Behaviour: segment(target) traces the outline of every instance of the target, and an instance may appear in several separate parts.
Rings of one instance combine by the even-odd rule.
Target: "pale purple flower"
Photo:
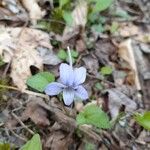
[[[62,63],[60,66],[60,82],[53,82],[47,85],[46,89],[45,87],[45,92],[46,94],[51,96],[56,95],[62,92],[63,92],[63,99],[65,104],[69,106],[76,98],[80,98],[80,99],[84,100],[88,99],[88,94],[86,90],[81,84],[85,81],[86,77],[86,69],[84,67],[76,68],[73,69],[72,65],[67,65],[69,64]]]

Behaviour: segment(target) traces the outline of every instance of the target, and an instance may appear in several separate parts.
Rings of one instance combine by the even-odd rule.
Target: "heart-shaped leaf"
[[[150,131],[150,111],[147,111],[149,112],[145,112],[142,116],[142,114],[136,114],[135,117],[134,117],[137,123],[146,129]]]
[[[21,149],[22,150],[42,150],[42,144],[41,143],[39,134],[35,134],[32,138],[32,139],[27,142]]]
[[[94,8],[93,12],[100,12],[106,10],[109,6],[110,8],[111,3],[112,5],[112,0],[97,0],[96,3],[95,7]]]
[[[86,106],[83,111],[78,114],[76,120],[78,125],[86,124],[90,124],[95,126],[99,128],[107,129],[111,127],[111,125],[109,121],[109,118],[105,112],[104,111],[103,112],[101,108],[95,105],[91,104],[91,105]]]
[[[112,70],[113,71],[111,67],[109,66],[105,66],[101,68],[100,73],[103,75],[108,75],[112,74]]]
[[[40,92],[43,92],[46,86],[51,82],[55,81],[55,77],[52,73],[46,72],[39,72],[41,73],[36,73],[38,74],[31,76],[32,77],[28,78],[27,83],[27,85]]]

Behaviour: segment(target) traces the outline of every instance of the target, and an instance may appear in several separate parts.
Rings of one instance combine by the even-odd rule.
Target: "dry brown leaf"
[[[105,65],[110,65],[110,59],[116,52],[116,48],[109,39],[101,39],[97,41],[95,47],[95,54],[100,62]]]
[[[130,72],[130,79],[134,80],[135,85],[138,90],[142,89],[141,88],[140,82],[139,79],[137,67],[136,62],[134,51],[132,44],[132,40],[131,39],[127,39],[129,40],[123,41],[124,42],[120,43],[118,53],[120,58],[121,58],[129,64],[129,66],[132,70],[132,72]],[[135,79],[133,78],[135,75]]]
[[[81,38],[77,40],[76,43],[75,47],[78,52],[84,52],[82,51],[86,50],[86,45],[83,38]]]
[[[73,141],[72,137],[69,136],[71,135],[67,135],[60,130],[56,131],[54,131],[49,135],[48,136],[46,139],[46,143],[44,145],[45,148],[48,149],[54,150],[58,150],[63,149],[61,150],[66,150],[68,149],[71,144],[72,146],[72,141]]]
[[[96,75],[98,71],[99,67],[98,60],[96,58],[92,57],[91,53],[90,55],[87,55],[83,57],[83,62],[84,62],[87,69],[89,73]]]
[[[117,31],[118,32],[120,36],[125,37],[132,37],[136,40],[147,43],[150,42],[150,31],[148,32],[146,32],[142,30],[137,26],[131,23],[121,23],[120,22],[119,27]]]
[[[39,19],[43,19],[41,18],[45,15],[45,11],[42,11],[39,5],[38,4],[39,0],[21,0],[24,6],[27,10],[29,13],[30,18],[32,23],[35,24],[37,23],[35,22]]]
[[[7,24],[14,26],[19,26],[23,24],[28,22],[29,18],[29,17],[25,10],[22,6],[19,0],[1,0],[0,3],[0,20],[5,21],[5,24],[7,21]]]
[[[44,103],[45,106],[45,103],[41,100],[37,98],[36,100],[30,101],[27,105],[26,109],[23,113],[22,116],[23,120],[27,120],[29,117],[36,125],[41,126],[42,126],[42,127],[50,125],[50,123],[47,117],[48,117],[48,115],[45,109],[40,106],[37,102],[37,101],[41,103]]]
[[[66,27],[64,30],[63,37],[63,41],[67,40],[69,38],[67,37],[74,34],[75,31],[76,33],[77,27],[81,26],[84,27],[85,27],[87,20],[87,11],[88,13],[87,2],[85,1],[80,1],[79,3],[74,10],[73,9],[72,16],[73,20],[72,25],[71,27],[67,26]]]
[[[39,54],[39,52],[35,49],[39,46],[42,46],[50,49],[52,48],[49,42],[49,35],[46,33],[39,30],[27,28],[21,29],[23,28],[4,28],[3,32],[1,33],[0,34],[0,56],[2,57],[4,62],[12,62],[11,67],[11,76],[15,85],[21,90],[24,90],[26,87],[26,81],[29,76],[31,76],[30,66],[34,66],[41,70],[43,69],[43,63],[42,59]]]
[[[80,25],[84,27],[86,25],[87,19],[87,10],[88,12],[87,6],[87,2],[82,0],[81,0],[72,13],[72,15],[74,20],[73,21],[73,25],[74,27]]]
[[[121,23],[120,22],[118,31],[121,36],[126,37],[137,35],[139,31],[139,28],[131,23]]]
[[[128,112],[132,112],[136,110],[136,106],[137,107],[135,102],[126,95],[117,89],[114,88],[112,89],[107,90],[108,94],[108,100],[109,98],[108,107],[111,114],[112,118],[116,118],[119,113],[119,111],[122,105],[126,106],[125,107],[125,111]]]

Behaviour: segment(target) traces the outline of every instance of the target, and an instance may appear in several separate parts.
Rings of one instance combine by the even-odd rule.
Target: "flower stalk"
[[[68,52],[69,64],[63,63],[61,64],[59,69],[60,73],[60,77],[59,82],[53,82],[47,85],[45,89],[45,93],[50,96],[58,95],[58,94],[62,92],[63,94],[63,98],[65,105],[70,106],[73,102],[75,100],[79,99],[84,100],[88,99],[88,94],[86,90],[82,85],[84,82],[86,78],[86,68],[82,67],[78,68],[73,68],[71,52],[69,47],[67,47]]]
[[[69,46],[67,48],[69,60],[69,64],[72,68],[72,63],[73,65],[72,60],[71,52]]]

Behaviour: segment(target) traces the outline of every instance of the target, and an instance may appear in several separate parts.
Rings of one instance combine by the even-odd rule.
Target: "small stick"
[[[31,91],[27,90],[24,90],[20,92],[25,93],[27,94],[41,97],[47,99],[45,100],[49,100],[49,96],[44,94]]]
[[[44,98],[48,100],[49,99],[47,95],[41,93],[37,93],[32,91],[26,90],[22,90],[21,92],[21,90],[17,88],[12,86],[2,85],[0,83],[0,88],[4,88],[18,91],[22,93],[26,93],[26,94],[38,96]]]
[[[17,134],[12,130],[9,131],[12,132],[16,137],[25,142],[27,142],[27,139],[22,137]]]
[[[33,135],[35,134],[32,130],[27,127],[13,112],[11,113],[12,115],[22,126],[23,127],[30,133]]]

